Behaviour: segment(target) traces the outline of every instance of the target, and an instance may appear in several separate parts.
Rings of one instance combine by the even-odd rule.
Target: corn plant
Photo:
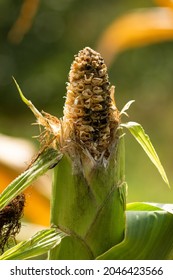
[[[26,98],[15,80],[16,85],[22,99],[36,116],[37,123],[44,128],[40,135],[41,148],[38,154],[26,171],[13,181],[3,192],[0,197],[0,213],[14,203],[14,199],[21,196],[22,192],[37,178],[51,168],[54,168],[51,202],[51,213],[50,228],[39,232],[28,240],[21,242],[7,250],[1,255],[0,259],[27,259],[46,253],[48,259],[54,260],[69,259],[73,260],[92,259],[173,259],[173,205],[144,203],[126,203],[127,187],[125,176],[125,158],[124,141],[125,135],[124,130],[128,129],[144,150],[157,169],[168,186],[169,182],[156,152],[149,138],[145,133],[141,125],[135,122],[122,123],[121,119],[123,115],[127,115],[127,110],[134,101],[129,101],[119,113],[114,98],[114,86],[110,85],[106,66],[100,54],[90,48],[86,47],[78,53],[71,67],[64,110],[64,117],[60,119],[47,113],[38,111],[32,103]],[[7,237],[16,231],[6,231],[7,224],[2,225],[1,232]],[[16,219],[20,220],[22,208]]]

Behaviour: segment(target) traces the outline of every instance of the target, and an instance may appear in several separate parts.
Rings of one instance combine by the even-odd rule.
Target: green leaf
[[[127,128],[142,147],[152,162],[158,170],[162,178],[169,187],[170,187],[169,182],[163,167],[157,154],[151,142],[149,137],[145,132],[142,126],[139,124],[135,122],[130,122],[126,123],[120,125],[123,127],[125,127]]]
[[[0,256],[0,260],[21,260],[35,257],[36,256],[41,255],[48,252],[51,248],[52,249],[60,243],[62,238],[66,235],[65,234],[56,232],[56,229],[47,229],[41,231],[37,233],[32,237],[29,240],[21,242],[8,250]]]
[[[162,210],[164,209],[162,209],[158,206],[157,208],[157,205],[151,204],[147,202],[134,202],[126,204],[126,210],[129,211],[149,211]]]
[[[1,193],[0,198],[0,210],[4,208],[9,202],[25,189],[35,180],[40,176],[50,169],[53,165],[57,164],[62,157],[62,155],[58,151],[51,148],[45,150],[31,166],[30,168],[20,175],[6,187],[4,191]]]
[[[165,211],[127,211],[127,226],[126,233],[124,241],[113,247],[102,255],[97,258],[100,260],[144,260],[164,260],[173,259],[173,215]]]

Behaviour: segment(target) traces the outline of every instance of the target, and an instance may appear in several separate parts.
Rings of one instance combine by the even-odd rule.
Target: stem
[[[86,166],[83,162],[83,173],[80,169],[74,171],[74,167],[72,162],[66,155],[56,168],[54,173],[54,177],[51,206],[51,224],[56,227],[61,231],[68,233],[69,236],[64,238],[59,246],[50,251],[49,258],[52,259],[93,259],[95,258],[116,244],[122,241],[124,237],[125,225],[125,196],[126,184],[124,180],[124,139],[121,135],[121,129],[118,142],[111,155],[107,166],[98,163],[88,171],[89,167],[87,161],[87,172],[85,172]]]

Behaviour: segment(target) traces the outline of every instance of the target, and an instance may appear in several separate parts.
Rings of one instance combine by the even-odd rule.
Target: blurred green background
[[[145,0],[138,1],[112,0],[41,0],[36,13],[31,21],[31,25],[24,36],[14,32],[13,28],[21,13],[21,8],[25,1],[19,0],[0,0],[0,129],[0,133],[20,137],[24,137],[37,144],[31,137],[38,134],[38,128],[29,125],[35,121],[33,115],[20,99],[11,76],[14,76],[27,98],[31,100],[39,110],[43,110],[59,117],[62,115],[68,72],[74,56],[82,47],[89,46],[97,50],[98,41],[103,32],[112,21],[129,11],[134,9],[157,6],[153,1]],[[130,120],[141,123],[150,137],[155,148],[167,173],[171,186],[173,182],[172,174],[173,160],[173,124],[173,41],[169,41],[127,50],[118,55],[109,68],[110,82],[116,86],[116,102],[120,111],[126,102],[133,99],[136,101],[129,110]],[[137,201],[148,201],[168,203],[173,203],[173,190],[169,190],[145,154],[129,133],[127,131],[126,140],[126,177],[128,184],[128,202]],[[23,20],[28,20],[26,13]],[[122,121],[129,121],[125,117]]]

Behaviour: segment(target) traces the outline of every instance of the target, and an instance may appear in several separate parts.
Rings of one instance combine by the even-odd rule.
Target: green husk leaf
[[[151,142],[149,137],[145,132],[142,126],[139,124],[135,122],[130,122],[126,123],[120,125],[123,127],[126,127],[131,133],[141,146],[152,162],[158,170],[162,178],[166,184],[170,187],[169,182],[164,169],[156,152]]]
[[[100,260],[150,260],[166,260],[173,259],[173,215],[165,211],[127,211],[127,226],[125,238],[122,242],[116,245],[102,255],[97,258]]]
[[[40,176],[44,174],[47,171],[54,165],[58,163],[62,157],[62,154],[61,154],[56,150],[52,148],[49,148],[45,150],[31,166],[31,167],[24,172],[20,175],[7,186],[0,196],[0,210],[4,208],[7,204],[19,194],[23,191],[35,180]]]
[[[69,236],[63,239],[62,243],[50,252],[50,259],[94,259],[99,255],[123,240],[125,228],[125,215],[126,193],[126,185],[124,173],[124,139],[122,129],[118,131],[120,135],[117,141],[118,142],[109,159],[109,163],[106,168],[103,164],[98,163],[93,167],[88,159],[83,163],[82,170],[84,172],[72,169],[73,164],[69,158],[65,155],[60,163],[54,170],[54,178],[52,191],[51,210],[51,223],[61,230],[67,232]]]
[[[51,249],[58,245],[61,241],[61,240],[65,235],[66,234],[56,232],[56,229],[47,229],[41,231],[37,233],[27,241],[23,241],[8,250],[0,256],[0,260],[22,260],[35,257],[46,253]]]

